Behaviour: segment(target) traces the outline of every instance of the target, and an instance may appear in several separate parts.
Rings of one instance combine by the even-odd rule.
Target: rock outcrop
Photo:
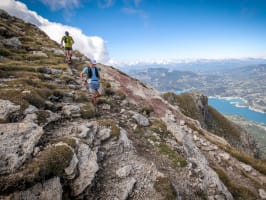
[[[35,146],[38,142],[43,133],[43,128],[34,123],[31,122],[27,123],[16,123],[0,124],[1,141],[0,152],[0,174],[10,173],[15,171],[14,170],[19,168],[25,161],[25,160],[30,158]]]

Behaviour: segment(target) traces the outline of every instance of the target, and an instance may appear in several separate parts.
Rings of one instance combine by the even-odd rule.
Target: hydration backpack
[[[92,71],[90,67],[88,67],[88,78],[91,78],[92,76]],[[95,68],[95,74],[98,79],[99,77],[98,69],[96,66]]]

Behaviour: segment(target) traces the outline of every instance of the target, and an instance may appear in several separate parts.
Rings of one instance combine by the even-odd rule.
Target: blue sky
[[[266,0],[59,0],[55,1],[45,0],[20,0],[31,10],[36,12],[41,16],[52,22],[56,22],[67,25],[80,28],[86,35],[102,37],[105,42],[110,58],[117,62],[122,62],[147,61],[167,59],[202,58],[231,58],[254,57],[266,57]]]

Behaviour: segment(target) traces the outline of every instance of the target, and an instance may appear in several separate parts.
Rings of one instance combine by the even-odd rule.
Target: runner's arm
[[[62,48],[63,47],[63,43],[64,37],[62,37],[60,47]]]
[[[82,85],[86,85],[86,78],[84,78],[85,73],[84,70],[80,72],[80,78],[82,82]]]

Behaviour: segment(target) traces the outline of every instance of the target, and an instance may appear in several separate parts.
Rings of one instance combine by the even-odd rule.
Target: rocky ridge
[[[0,35],[1,39],[0,50],[0,91],[1,95],[0,106],[1,110],[0,117],[0,199],[117,199],[121,200],[132,199],[239,199],[266,199],[266,166],[264,161],[254,158],[254,146],[247,144],[243,146],[249,150],[247,154],[243,149],[233,145],[223,137],[218,136],[207,130],[200,120],[196,120],[187,115],[181,107],[164,99],[159,92],[134,79],[110,66],[100,65],[103,85],[105,93],[100,99],[96,108],[89,102],[89,96],[78,80],[79,73],[88,59],[78,52],[75,52],[75,58],[71,66],[62,63],[64,58],[58,44],[50,39],[35,26],[28,24],[1,11],[0,16]]]

